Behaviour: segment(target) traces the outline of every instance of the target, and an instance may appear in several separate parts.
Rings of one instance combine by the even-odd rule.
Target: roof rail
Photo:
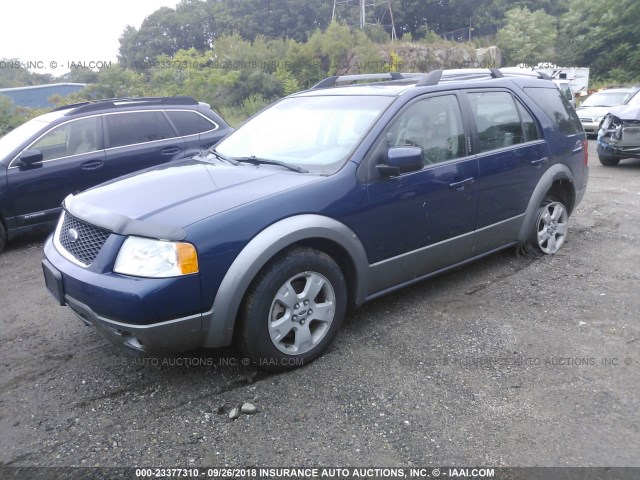
[[[319,89],[330,88],[335,86],[339,83],[351,83],[359,81],[370,81],[374,80],[387,81],[396,81],[401,80],[421,78],[426,75],[423,73],[411,73],[389,72],[384,73],[356,74],[349,75],[331,76],[320,81],[311,88],[312,90]]]
[[[69,110],[68,115],[102,109],[115,108],[128,104],[168,105],[198,105],[198,103],[193,97],[187,96],[174,96],[170,97],[125,97],[94,100],[68,105],[61,106],[54,109],[54,111],[63,110]]]
[[[548,80],[552,79],[549,75],[543,72],[531,69],[530,70],[517,67],[505,67],[500,69],[500,72],[505,76],[528,76]]]
[[[416,86],[427,86],[436,85],[443,81],[468,80],[511,77],[518,76],[526,76],[544,79],[550,79],[550,77],[542,72],[518,69],[478,68],[476,69],[459,69],[443,70],[441,69],[433,70],[427,73],[402,73],[396,72],[346,75],[329,77],[317,83],[311,89],[322,89],[334,87],[339,83],[353,83],[359,81],[366,81],[377,80],[388,81],[411,80],[416,81]]]

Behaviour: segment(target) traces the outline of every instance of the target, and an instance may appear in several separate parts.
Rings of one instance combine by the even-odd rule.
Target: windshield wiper
[[[263,164],[280,166],[299,173],[309,173],[309,171],[299,166],[295,165],[288,164],[284,162],[276,160],[264,159],[252,155],[248,157],[235,159],[236,161],[241,162],[250,163],[254,165],[258,165]]]
[[[237,160],[229,158],[221,154],[213,147],[212,147],[207,150],[211,153],[217,158],[220,160],[230,163],[237,166],[239,163]]]

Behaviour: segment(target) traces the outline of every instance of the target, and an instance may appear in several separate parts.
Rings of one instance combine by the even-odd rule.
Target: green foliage
[[[389,43],[391,40],[391,36],[380,23],[375,24],[371,24],[365,25],[363,30],[366,35],[372,42],[380,44]]]
[[[89,83],[88,88],[64,98],[54,98],[57,105],[99,98],[138,96],[188,95],[210,104],[236,125],[265,105],[281,97],[309,87],[330,75],[404,70],[452,62],[462,49],[493,45],[491,37],[478,38],[477,33],[486,27],[494,33],[500,27],[497,39],[509,64],[549,61],[564,66],[590,66],[592,81],[616,84],[638,82],[640,68],[640,2],[636,0],[619,0],[615,6],[603,0],[392,0],[391,4],[401,44],[391,43],[388,31],[383,26],[389,19],[374,18],[378,23],[361,29],[341,23],[350,15],[357,21],[358,10],[341,11],[336,22],[330,24],[332,2],[325,0],[181,0],[175,9],[163,7],[150,14],[138,29],[128,26],[120,38],[120,63],[97,72],[76,68],[63,77],[63,81]],[[29,72],[16,60],[6,60],[16,67],[0,69],[0,88],[50,83],[55,80],[50,76]],[[0,101],[0,129],[12,128],[35,112],[11,107],[6,100]],[[474,44],[443,41],[439,34],[469,27],[470,22],[475,28]],[[427,44],[428,52],[418,50],[410,43]]]
[[[0,137],[1,137],[23,123],[33,118],[46,112],[48,109],[33,109],[17,106],[15,106],[10,98],[0,94]]]
[[[181,49],[188,50],[192,48],[202,51],[210,48],[214,37],[212,12],[207,3],[199,0],[182,0],[174,9],[167,7],[161,7],[146,18],[143,22],[139,30],[128,25],[120,38],[119,62],[122,67],[143,71],[153,67],[155,58],[162,55],[172,56]]]
[[[592,79],[609,79],[612,83],[637,81],[640,74],[640,51],[637,47],[640,43],[640,3],[636,0],[619,0],[614,4],[604,0],[569,0],[569,10],[559,20],[559,44],[561,41],[564,47],[560,49],[559,61],[569,65],[590,66]]]
[[[16,126],[12,124],[15,122],[15,106],[10,98],[4,95],[0,95],[0,136],[4,135],[10,131]]]
[[[542,61],[548,61],[554,57],[553,47],[555,43],[557,35],[554,18],[542,10],[531,12],[527,7],[510,9],[505,15],[506,19],[504,27],[498,31],[497,44],[502,50],[509,64],[517,64],[524,63],[532,67]]]
[[[48,74],[43,74],[33,73],[23,67],[19,59],[15,58],[0,58],[0,88],[8,88],[28,86],[39,85],[51,83],[54,81],[52,75]]]

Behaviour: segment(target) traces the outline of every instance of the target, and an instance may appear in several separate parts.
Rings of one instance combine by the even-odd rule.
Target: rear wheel
[[[565,241],[568,230],[568,219],[569,215],[567,209],[563,203],[557,199],[548,196],[543,202],[538,210],[534,227],[529,240],[527,249],[529,253],[540,254],[554,254],[561,248]]]
[[[346,282],[343,273],[333,259],[322,252],[309,248],[297,248],[287,252],[270,263],[253,282],[242,306],[237,342],[240,349],[263,369],[273,371],[282,371],[304,365],[319,357],[331,343],[339,330],[345,316],[347,300]]]

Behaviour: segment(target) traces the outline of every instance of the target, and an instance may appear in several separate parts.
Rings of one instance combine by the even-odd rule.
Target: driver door
[[[379,141],[370,160],[370,177],[367,187],[370,212],[371,230],[367,250],[372,253],[375,291],[380,291],[431,273],[471,257],[472,247],[468,234],[475,229],[478,203],[477,179],[478,175],[478,161],[468,150],[468,128],[464,124],[458,94],[447,94],[423,97],[411,103],[400,112]],[[376,173],[376,164],[384,163],[389,149],[403,146],[418,147],[422,149],[423,167],[418,170],[388,177]]]

